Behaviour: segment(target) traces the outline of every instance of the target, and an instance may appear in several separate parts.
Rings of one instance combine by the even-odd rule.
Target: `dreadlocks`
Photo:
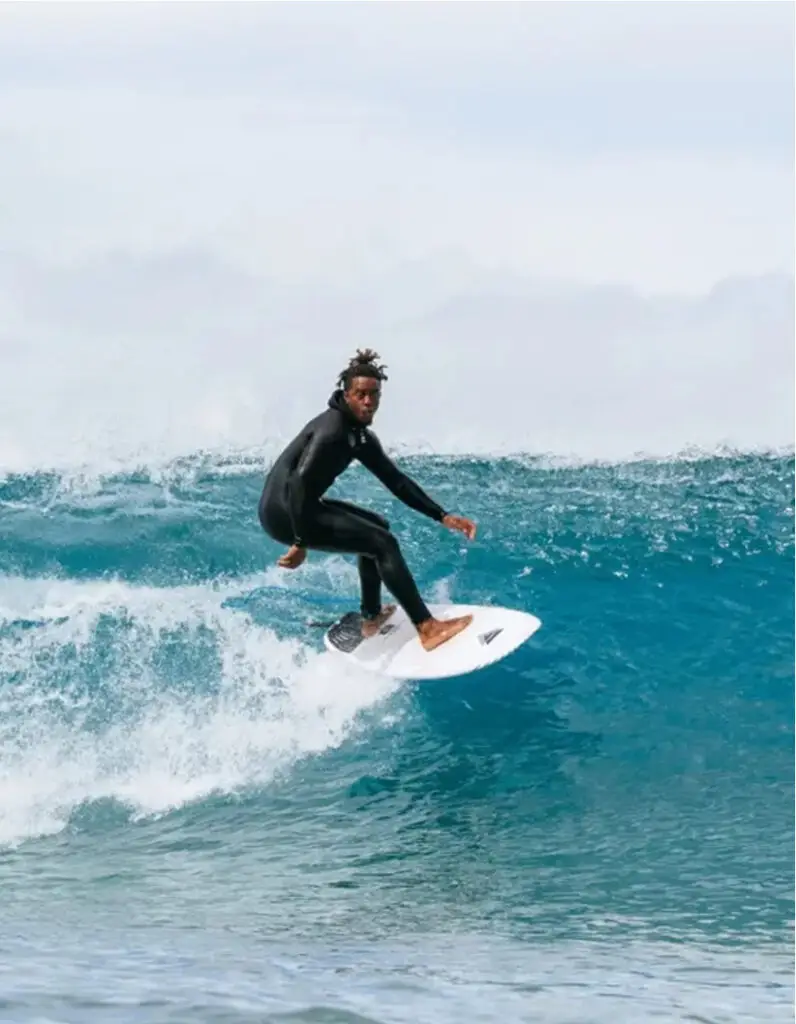
[[[367,377],[382,381],[389,379],[384,371],[386,367],[378,362],[379,354],[370,348],[363,350],[358,349],[356,355],[350,359],[348,365],[340,374],[338,378],[338,384],[347,391],[355,377]]]

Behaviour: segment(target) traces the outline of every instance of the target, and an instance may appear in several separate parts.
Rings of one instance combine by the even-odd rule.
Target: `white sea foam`
[[[61,830],[79,805],[106,797],[124,803],[137,815],[159,814],[214,793],[226,794],[268,784],[302,758],[337,746],[356,728],[359,714],[389,694],[394,684],[369,675],[357,675],[296,639],[283,638],[225,602],[270,579],[268,575],[223,586],[145,587],[122,583],[0,579],[0,845]],[[194,652],[194,661],[175,678],[171,671]]]

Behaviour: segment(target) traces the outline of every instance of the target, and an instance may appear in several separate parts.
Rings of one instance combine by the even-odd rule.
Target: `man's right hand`
[[[465,517],[453,514],[447,514],[442,520],[442,524],[449,529],[463,533],[468,539],[473,540],[476,534],[476,524],[471,520]]]
[[[281,567],[287,569],[294,569],[299,567],[304,561],[306,557],[306,549],[293,544],[286,554],[280,557],[276,563]]]

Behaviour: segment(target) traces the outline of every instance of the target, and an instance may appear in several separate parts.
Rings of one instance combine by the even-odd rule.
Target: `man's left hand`
[[[442,520],[443,525],[452,530],[460,532],[467,536],[469,540],[474,540],[476,533],[476,524],[471,520],[465,517],[453,514],[448,514]]]
[[[296,569],[303,563],[306,557],[306,549],[293,544],[290,548],[287,553],[279,558],[277,564],[281,567],[287,569]]]

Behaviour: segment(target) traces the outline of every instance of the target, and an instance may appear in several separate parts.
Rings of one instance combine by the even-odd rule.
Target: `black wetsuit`
[[[387,521],[379,515],[338,500],[323,498],[324,493],[353,460],[357,459],[405,504],[437,521],[444,519],[446,512],[388,458],[376,436],[352,415],[340,391],[335,391],[328,403],[329,408],[309,422],[278,457],[267,477],[258,508],[259,520],[264,530],[276,541],[324,551],[359,555],[359,569],[362,588],[362,613],[367,617],[374,617],[381,609],[380,585],[384,583],[416,625],[431,616],[420,594]]]

